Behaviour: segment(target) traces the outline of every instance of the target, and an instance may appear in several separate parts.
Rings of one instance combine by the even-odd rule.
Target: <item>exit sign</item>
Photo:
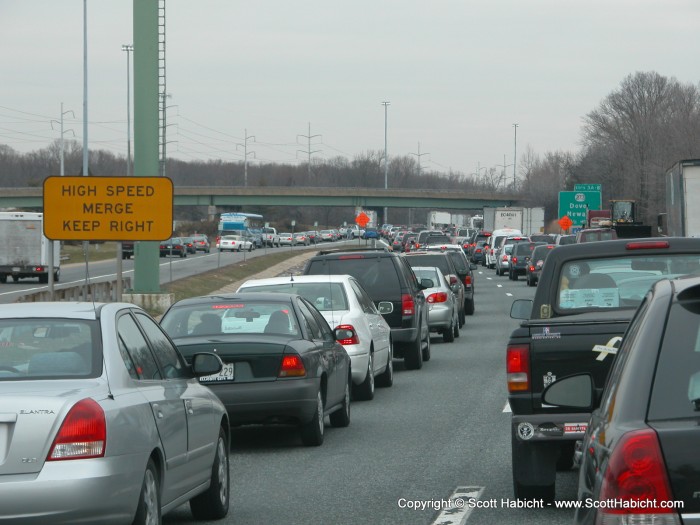
[[[559,217],[568,216],[571,220],[573,226],[585,226],[588,210],[600,210],[602,204],[601,193],[598,191],[563,191],[559,193]]]
[[[574,191],[593,191],[602,192],[602,184],[589,183],[586,183],[582,184],[575,184],[574,187]]]

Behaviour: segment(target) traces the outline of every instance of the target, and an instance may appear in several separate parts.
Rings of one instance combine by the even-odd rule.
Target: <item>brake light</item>
[[[502,257],[502,261],[508,261],[508,257],[507,255],[503,255]]]
[[[529,271],[532,272],[534,272],[535,271],[535,267],[531,265],[529,267]]]
[[[339,256],[340,261],[341,260],[348,259],[363,259],[364,257],[363,255],[355,254],[353,255],[343,255]]]
[[[478,248],[474,251],[477,253],[481,253],[483,251],[479,248]]]
[[[669,241],[638,241],[634,242],[630,242],[626,244],[626,250],[651,249],[666,249],[670,247]]]
[[[34,268],[34,272],[39,273],[44,272],[44,267],[42,266],[38,266]]]
[[[507,382],[509,392],[521,392],[530,390],[529,348],[529,345],[510,345],[507,349]]]
[[[447,297],[448,297],[446,292],[438,292],[430,294],[427,298],[427,302],[432,304],[435,303],[442,303],[447,301]]]
[[[626,433],[622,436],[610,455],[609,462],[603,478],[599,500],[604,501],[612,501],[618,503],[610,508],[602,508],[598,510],[599,514],[598,519],[607,524],[648,523],[679,524],[679,521],[673,509],[661,505],[672,500],[669,480],[666,471],[657,435],[651,428]],[[633,506],[627,502],[644,502],[644,506]]]
[[[511,260],[514,264],[517,263],[518,259],[516,256],[513,256],[512,255]]]
[[[409,294],[402,294],[402,315],[406,316],[410,316],[414,315],[415,311],[415,304],[413,296]]]
[[[343,345],[355,345],[360,343],[358,335],[356,331],[352,325],[347,324],[343,324],[336,327],[338,329],[342,329],[346,330],[351,331],[353,335],[351,337],[343,339],[339,339],[338,342]]]
[[[104,411],[98,403],[89,397],[76,403],[67,414],[49,451],[46,461],[51,461],[95,458],[104,456],[106,441],[106,424]]]
[[[467,275],[464,279],[464,285],[467,287],[471,287],[472,283],[472,279],[471,275]]]
[[[283,357],[278,377],[301,377],[306,375],[304,364],[300,356],[296,355],[287,355]]]

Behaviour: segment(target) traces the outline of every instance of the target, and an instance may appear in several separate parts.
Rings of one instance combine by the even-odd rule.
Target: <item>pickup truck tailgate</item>
[[[584,371],[592,372],[597,392],[602,391],[608,373],[614,358],[613,354],[593,350],[602,346],[618,346],[619,340],[624,333],[635,311],[630,310],[612,312],[610,318],[604,321],[589,319],[590,313],[547,320],[530,322],[530,354],[532,405],[535,410],[542,409],[541,395],[545,387],[558,379]],[[565,412],[573,412],[570,408]],[[599,318],[601,314],[594,314]]]

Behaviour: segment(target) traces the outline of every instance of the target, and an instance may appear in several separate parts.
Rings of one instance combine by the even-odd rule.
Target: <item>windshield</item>
[[[307,283],[287,282],[287,283],[255,285],[242,287],[239,292],[268,292],[298,294],[310,301],[319,311],[345,310],[349,309],[345,293],[344,286],[340,283]]]
[[[557,309],[571,312],[595,308],[605,308],[616,309],[637,307],[646,293],[655,282],[663,278],[673,278],[692,273],[700,273],[700,261],[696,255],[660,255],[631,256],[616,258],[578,260],[564,263],[560,277]]]

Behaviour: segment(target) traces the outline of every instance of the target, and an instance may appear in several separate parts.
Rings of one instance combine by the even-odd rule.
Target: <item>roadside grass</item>
[[[167,283],[162,286],[164,292],[174,294],[175,301],[191,297],[210,294],[232,283],[249,277],[287,260],[292,256],[296,256],[306,251],[295,251],[291,253],[286,250],[271,253],[234,264],[212,270],[193,276]]]
[[[116,242],[105,242],[103,243],[93,243],[87,245],[88,261],[93,262],[116,258]],[[84,249],[82,243],[77,245],[67,244],[64,243],[61,247],[61,254],[62,262],[68,263],[85,262]]]

